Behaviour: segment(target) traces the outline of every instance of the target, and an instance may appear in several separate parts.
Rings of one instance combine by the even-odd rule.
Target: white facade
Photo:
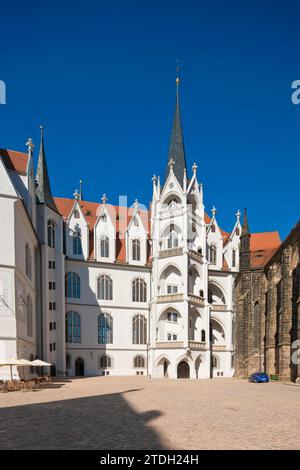
[[[185,170],[182,181],[178,181],[174,169],[176,162],[170,159],[167,179],[161,188],[159,179],[153,177],[153,196],[149,213],[140,210],[137,201],[130,210],[110,206],[104,196],[101,204],[85,202],[76,192],[73,199],[55,199],[56,207],[47,202],[47,195],[52,200],[43,150],[40,150],[39,165],[44,165],[43,173],[44,183],[45,200],[35,200],[34,188],[32,146],[29,146],[26,171],[21,172],[17,153],[12,154],[13,168],[0,155],[0,210],[1,214],[0,237],[0,359],[16,356],[31,359],[38,357],[54,364],[51,373],[61,375],[132,375],[141,374],[153,377],[188,377],[192,378],[229,377],[233,376],[234,332],[234,314],[233,293],[234,279],[239,269],[239,240],[241,228],[238,214],[232,233],[226,233],[219,228],[214,208],[210,219],[204,212],[203,189],[197,180],[197,165],[192,167],[192,177],[189,181]],[[29,249],[32,269],[29,276],[25,265]],[[1,367],[0,377],[9,377],[9,369]],[[14,370],[15,378],[21,371]]]

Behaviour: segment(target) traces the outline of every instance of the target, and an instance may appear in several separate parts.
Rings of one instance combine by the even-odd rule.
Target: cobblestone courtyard
[[[93,378],[70,379],[53,383],[37,391],[15,392],[0,394],[0,449],[9,449],[185,449],[300,449],[300,387],[281,383],[253,384],[240,380],[232,379],[198,380],[148,380],[142,377],[97,377]]]

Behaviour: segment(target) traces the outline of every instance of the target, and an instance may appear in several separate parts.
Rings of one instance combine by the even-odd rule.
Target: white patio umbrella
[[[24,366],[22,367],[28,366],[32,366],[32,364],[31,362],[24,359],[20,359],[12,357],[11,358],[5,359],[0,360],[0,367],[9,366],[10,368],[11,380],[13,380],[12,371],[12,367],[15,366]]]
[[[38,367],[51,366],[52,366],[52,364],[41,360],[39,359],[37,359],[33,361],[32,360],[31,365]]]

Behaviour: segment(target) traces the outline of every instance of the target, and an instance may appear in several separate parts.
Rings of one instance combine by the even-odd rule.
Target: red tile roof
[[[251,234],[250,242],[251,258],[251,267],[263,267],[269,260],[281,244],[281,240],[278,232],[276,230],[275,232],[271,232],[255,233]]]
[[[124,206],[115,206],[108,204],[106,206],[109,214],[116,226],[116,254],[117,262],[122,263],[126,263],[126,253],[125,232],[132,218],[135,209],[133,207],[127,208]],[[84,201],[80,201],[80,206],[84,216],[89,226],[90,234],[89,238],[90,242],[90,258],[94,259],[94,246],[93,229],[96,223],[97,219],[101,212],[103,205],[101,204]],[[54,198],[55,203],[59,213],[66,219],[69,217],[74,204],[74,199],[64,198]],[[150,232],[150,224],[149,213],[141,210],[138,211],[147,234]],[[148,252],[148,264],[149,262],[150,250],[148,246],[147,250]]]
[[[29,158],[28,154],[22,152],[12,151],[13,150],[0,149],[0,156],[2,159],[7,169],[15,171],[22,175],[26,175],[27,173],[28,158]]]
[[[275,232],[252,233],[250,238],[251,264],[252,267],[263,267],[281,244],[279,233]],[[116,221],[117,243],[117,262],[122,263],[126,263],[126,252],[125,239],[124,235],[120,237],[120,232],[126,230],[129,224],[135,208],[128,208],[121,206],[115,206],[108,204],[106,206],[113,221]],[[97,219],[101,212],[102,204],[85,201],[80,201],[81,209],[89,226],[90,232],[90,258],[94,259],[94,246],[93,229],[96,223]],[[69,198],[54,198],[58,211],[66,220],[69,217],[75,201]],[[139,210],[139,213],[147,233],[150,234],[150,216],[149,212]],[[231,234],[220,229],[225,243]],[[211,219],[205,212],[205,224],[210,223]],[[223,269],[229,269],[226,261],[224,257],[223,262]],[[148,245],[148,265],[150,261],[150,248]]]

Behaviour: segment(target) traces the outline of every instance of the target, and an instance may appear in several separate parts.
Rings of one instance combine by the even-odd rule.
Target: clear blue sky
[[[103,193],[107,193],[110,203],[118,203],[118,194],[127,194],[130,205],[135,198],[147,205],[151,197],[151,177],[154,173],[164,175],[175,102],[175,72],[177,55],[181,62],[181,108],[187,160],[189,167],[197,161],[199,180],[203,181],[206,211],[216,204],[219,223],[226,231],[231,229],[237,209],[248,208],[251,231],[279,230],[283,238],[300,218],[299,207],[300,106],[293,105],[290,98],[292,81],[300,78],[299,44],[300,34],[300,4],[296,1],[244,1],[140,0],[15,1],[1,0],[0,78],[7,84],[7,105],[0,105],[0,147],[24,151],[26,139],[31,136],[38,145],[40,124],[45,125],[45,144],[54,196],[71,197],[80,177],[84,180],[84,199],[99,201]]]

